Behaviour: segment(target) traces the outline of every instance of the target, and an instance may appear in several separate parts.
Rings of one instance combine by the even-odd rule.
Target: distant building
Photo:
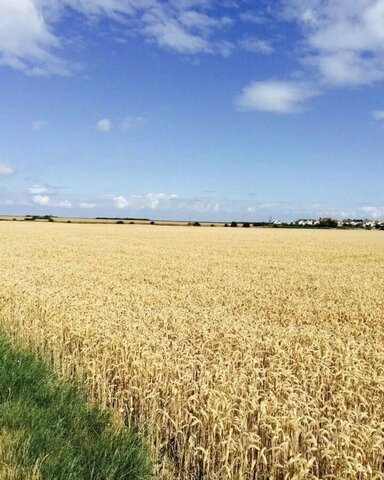
[[[319,224],[320,223],[319,220],[313,219],[300,219],[296,221],[295,224],[299,226],[315,226]]]

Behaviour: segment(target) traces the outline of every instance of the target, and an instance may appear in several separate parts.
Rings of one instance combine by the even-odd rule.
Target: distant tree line
[[[124,217],[126,218],[120,217],[95,217],[96,220],[105,220],[124,221],[150,221],[150,219],[146,218]]]
[[[43,220],[50,222],[54,222],[54,218],[58,218],[51,215],[46,215],[42,216],[36,215],[26,215],[26,218],[25,216],[24,221],[28,221]]]

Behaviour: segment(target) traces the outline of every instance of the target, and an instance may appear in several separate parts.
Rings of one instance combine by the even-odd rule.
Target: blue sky
[[[275,2],[242,0],[2,0],[0,7],[0,214],[51,214],[74,216],[109,216],[215,220],[257,220],[328,216],[384,219],[383,175],[384,171],[384,4],[382,0],[279,0]]]

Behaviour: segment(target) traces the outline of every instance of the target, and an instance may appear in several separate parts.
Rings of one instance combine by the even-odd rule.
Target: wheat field
[[[59,375],[79,375],[86,384],[91,398],[113,408],[129,422],[135,422],[147,436],[159,460],[158,471],[173,478],[218,480],[347,479],[384,479],[384,232],[312,231],[269,229],[241,229],[100,225],[0,223],[0,326],[20,342],[37,349],[51,360]]]

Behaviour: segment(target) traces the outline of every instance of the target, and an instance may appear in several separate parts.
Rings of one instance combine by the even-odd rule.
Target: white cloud
[[[351,86],[368,85],[380,80],[384,79],[384,67],[381,60],[362,56],[355,52],[351,51],[339,51],[341,52],[326,53],[315,56],[308,56],[304,61],[307,65],[311,65],[315,67],[320,75],[323,82],[333,86]]]
[[[303,58],[304,63],[312,65],[315,69],[324,83],[338,86],[361,85],[370,84],[384,79],[384,2],[380,0],[344,0],[330,1],[310,0],[306,3],[299,0],[288,0],[284,2],[286,18],[297,22],[302,28],[307,51]]]
[[[62,200],[64,201],[55,202],[57,203],[52,203],[51,206],[56,207],[72,208],[72,204],[71,202],[67,200]]]
[[[324,91],[333,88],[361,86],[370,85],[384,80],[384,0],[306,0],[281,0],[274,9],[279,21],[296,23],[303,37],[297,44],[297,48],[292,50],[303,68],[300,74],[304,85],[317,85],[317,87],[297,90],[292,84],[287,87],[283,82],[270,81],[266,91],[267,95],[265,102],[257,93],[261,91],[262,83],[254,88],[246,87],[241,98],[245,107],[250,109],[253,104],[258,109],[280,113],[295,110],[297,106],[314,96],[319,90]],[[245,12],[239,16],[244,21],[258,23],[259,15],[252,12]]]
[[[113,197],[113,202],[115,207],[119,209],[123,209],[127,207],[129,204],[129,200],[125,197],[121,195],[119,196],[117,196]]]
[[[139,34],[146,40],[181,53],[191,54],[204,53],[225,53],[214,37],[219,30],[233,22],[230,18],[207,13],[212,0],[196,1],[126,0],[0,0],[0,64],[34,75],[69,75],[78,67],[65,59],[65,49],[68,39],[59,35],[57,26],[62,18],[71,10],[81,14],[86,21],[91,20],[88,25],[97,25],[97,20],[108,19],[119,23]]]
[[[251,110],[260,110],[275,113],[286,114],[296,112],[301,108],[305,101],[319,94],[320,93],[308,84],[297,82],[285,82],[272,80],[266,81],[254,82],[244,88],[241,94],[236,100],[236,104],[240,109]]]
[[[29,192],[31,195],[32,202],[36,204],[41,206],[45,206],[67,208],[71,208],[72,204],[70,201],[65,199],[54,202],[51,201],[51,196],[47,187],[42,186],[38,185],[35,185],[29,188]]]
[[[83,202],[79,204],[79,207],[83,209],[91,209],[97,206],[95,205],[97,204],[93,203]]]
[[[384,206],[364,206],[359,209],[361,213],[369,217],[369,218],[378,219],[384,219]]]
[[[145,24],[144,30],[147,36],[161,46],[166,47],[181,53],[191,54],[202,53],[212,53],[213,51],[209,41],[199,35],[190,32],[186,29],[175,19],[167,17],[160,18],[156,15],[149,13],[144,16]]]
[[[168,206],[178,199],[178,196],[174,194],[158,193],[149,193],[145,195],[131,195],[125,196],[121,195],[113,197],[112,200],[115,207],[119,209],[129,208],[136,209],[156,209],[164,206]]]
[[[122,130],[129,132],[130,131],[134,130],[134,129],[144,125],[148,122],[146,118],[138,116],[129,116],[131,117],[126,117],[121,126]]]
[[[0,161],[0,176],[7,176],[11,175],[15,172],[14,168],[9,165],[10,164],[2,163]]]
[[[48,187],[47,187],[43,185],[35,184],[28,188],[29,193],[33,195],[38,195],[46,193],[48,193],[49,190]]]
[[[161,204],[168,203],[173,200],[175,200],[178,198],[177,195],[173,194],[169,195],[170,194],[160,193],[148,193],[143,199],[142,198],[143,202],[140,208],[145,208],[147,207],[153,209],[154,209],[158,208]]]
[[[51,26],[47,23],[48,10],[52,10],[50,3],[36,0],[1,0],[0,5],[0,64],[7,65],[15,69],[24,71],[30,74],[42,75],[51,73],[65,75],[69,73],[68,64],[55,55],[54,51],[60,47],[60,42],[51,30]],[[57,4],[54,0],[51,4]]]
[[[36,204],[43,206],[47,206],[49,204],[50,200],[50,199],[49,195],[43,195],[37,194],[39,195],[33,195],[32,197],[32,201]]]
[[[247,51],[254,53],[258,53],[266,55],[272,54],[274,50],[271,42],[266,40],[255,37],[247,37],[242,39],[238,42],[240,47]]]
[[[178,18],[179,22],[186,27],[190,29],[195,29],[200,31],[204,33],[209,33],[213,29],[222,27],[230,25],[233,23],[233,20],[227,16],[215,18],[199,12],[193,10],[189,10],[181,13]]]
[[[98,121],[96,127],[100,132],[107,133],[111,130],[112,125],[110,120],[105,118]]]
[[[47,122],[41,120],[37,120],[32,123],[32,130],[35,131],[41,131],[47,124]]]
[[[377,110],[372,112],[371,113],[373,118],[376,120],[380,121],[384,121],[384,110]]]
[[[266,22],[266,18],[261,14],[256,13],[252,11],[245,11],[247,12],[242,12],[239,16],[240,20],[244,22],[250,23],[258,25],[264,24]]]

